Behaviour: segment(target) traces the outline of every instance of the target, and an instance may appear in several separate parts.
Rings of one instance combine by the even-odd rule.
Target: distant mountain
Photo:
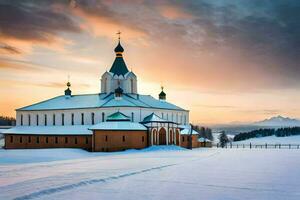
[[[264,126],[281,127],[285,127],[300,126],[300,120],[287,117],[283,117],[279,115],[279,116],[274,117],[253,123],[253,125],[258,126]]]

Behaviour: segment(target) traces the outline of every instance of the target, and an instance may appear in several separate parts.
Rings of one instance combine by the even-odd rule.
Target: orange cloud
[[[182,19],[192,19],[193,17],[192,15],[185,11],[181,8],[173,5],[162,5],[164,6],[159,6],[158,9],[161,15],[166,18],[171,20]]]

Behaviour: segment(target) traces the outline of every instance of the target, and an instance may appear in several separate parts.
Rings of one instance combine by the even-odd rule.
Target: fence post
[[[297,145],[297,149],[299,149],[299,145]]]
[[[245,145],[243,143],[243,148],[245,148]]]
[[[250,144],[250,150],[252,147],[250,142]]]
[[[232,143],[230,143],[230,148],[232,148]]]
[[[281,144],[279,144],[279,150],[281,148]]]
[[[267,150],[267,144],[266,142],[265,147]]]
[[[291,144],[289,144],[289,149],[291,149]]]
[[[237,147],[238,149],[238,145],[237,143]]]

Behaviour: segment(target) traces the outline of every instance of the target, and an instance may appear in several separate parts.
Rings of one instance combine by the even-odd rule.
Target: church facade
[[[94,94],[73,95],[71,89],[71,85],[68,81],[64,95],[59,96],[25,107],[16,110],[16,127],[9,129],[5,132],[5,149],[24,148],[81,148],[93,151],[117,151],[134,148],[135,149],[141,149],[153,145],[175,145],[187,147],[188,143],[183,141],[187,134],[193,134],[189,126],[189,111],[166,101],[166,93],[162,90],[157,99],[149,95],[143,95],[138,93],[137,88],[137,76],[131,71],[129,71],[123,57],[124,50],[119,40],[118,44],[114,51],[116,55],[115,59],[110,69],[103,74],[100,81],[101,87],[100,93]]]

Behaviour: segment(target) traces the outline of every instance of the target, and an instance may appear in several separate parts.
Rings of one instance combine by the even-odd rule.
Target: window
[[[176,113],[176,121],[178,124],[178,113]]]
[[[47,115],[45,113],[44,118],[44,125],[47,126]]]
[[[164,113],[161,114],[163,120],[164,117]]]
[[[39,141],[39,137],[37,135],[36,142],[37,143],[41,142]]]
[[[64,113],[62,113],[62,126],[64,126]]]
[[[125,142],[125,136],[123,136],[123,142]]]
[[[71,125],[74,125],[74,113],[72,113],[71,116]]]
[[[39,115],[36,115],[36,124],[38,127],[39,123]]]
[[[182,142],[184,142],[184,136],[182,136]]]
[[[53,114],[53,126],[55,126],[55,122],[57,120],[55,118],[55,114]]]
[[[132,91],[134,91],[134,87],[133,89],[134,85],[133,79],[129,80],[131,81],[131,93],[135,93]]]
[[[31,136],[29,136],[28,139],[28,143],[31,143]]]
[[[87,145],[88,143],[88,137],[86,137],[85,142]]]
[[[20,143],[22,143],[22,136],[20,136]]]
[[[108,141],[108,136],[105,136],[105,141]]]
[[[168,119],[168,112],[167,114],[167,121]]]
[[[78,143],[77,138],[76,136],[75,138],[75,144],[77,144]]]
[[[84,113],[81,113],[81,125],[84,125]]]
[[[102,122],[106,121],[105,120],[105,114],[106,113],[102,112]]]
[[[23,115],[21,115],[21,126],[23,126]]]
[[[187,119],[185,114],[184,116],[184,124],[186,124]]]
[[[31,117],[32,116],[28,115],[28,124],[30,127],[31,123]]]
[[[55,137],[55,142],[57,145],[58,141],[58,137]]]
[[[134,122],[134,113],[132,111],[131,116],[132,122]]]
[[[10,142],[13,143],[13,136],[10,136]]]
[[[46,143],[50,142],[49,141],[47,136],[46,139]]]
[[[172,112],[171,118],[173,122],[174,119],[174,114]]]
[[[142,136],[142,142],[144,142],[144,136]]]
[[[68,141],[68,137],[65,137],[65,142],[67,145]]]
[[[91,121],[93,126],[94,124],[95,120],[94,122],[95,114],[93,113],[91,113]]]

